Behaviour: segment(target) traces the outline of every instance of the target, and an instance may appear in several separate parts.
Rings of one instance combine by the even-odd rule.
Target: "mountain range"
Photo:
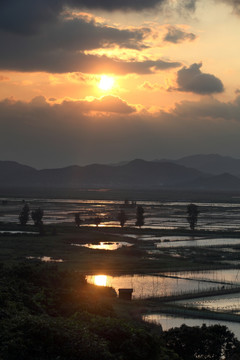
[[[95,164],[84,166],[78,166],[76,165],[62,168],[38,170],[32,167],[20,164],[13,161],[0,161],[0,188],[6,188],[14,187],[23,188],[29,187],[34,188],[40,187],[53,188],[68,188],[91,189],[105,188],[116,189],[155,189],[168,188],[218,191],[221,190],[240,190],[240,160],[229,157],[217,155],[195,155],[175,160],[162,159],[151,161],[147,161],[138,159],[128,162],[123,162],[118,164],[108,165]]]
[[[239,176],[240,178],[240,159],[236,159],[228,156],[223,156],[216,154],[210,154],[208,155],[194,155],[181,158],[173,162],[177,163],[177,164],[196,169],[202,172],[211,173],[209,174],[219,175],[223,173],[228,173],[232,175]]]

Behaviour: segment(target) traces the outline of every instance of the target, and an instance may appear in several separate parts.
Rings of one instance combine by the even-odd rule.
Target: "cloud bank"
[[[167,28],[167,32],[164,37],[163,40],[167,42],[170,42],[175,44],[180,43],[184,41],[193,41],[196,39],[196,35],[192,33],[187,32],[182,29],[175,26],[170,26],[170,24]]]
[[[138,157],[149,159],[166,156],[178,157],[187,154],[206,152],[230,153],[238,155],[240,130],[240,96],[231,102],[222,102],[209,98],[196,102],[185,101],[178,104],[169,112],[160,111],[151,115],[147,110],[136,111],[137,107],[126,103],[119,98],[109,97],[98,99],[74,101],[66,100],[59,104],[53,103],[49,104],[43,97],[38,97],[27,103],[8,99],[0,102],[0,117],[1,139],[0,148],[2,159],[14,160],[41,168],[64,166],[75,164],[85,164],[95,162],[110,162],[131,159]]]
[[[181,91],[190,92],[203,95],[208,94],[220,93],[224,91],[224,87],[222,81],[213,75],[211,74],[204,73],[200,70],[203,64],[199,64],[193,63],[189,68],[185,67],[179,70],[177,74],[177,82],[179,87],[178,90]]]
[[[75,9],[80,10],[87,9],[91,10],[98,9],[109,11],[114,11],[118,10],[123,11],[140,11],[148,9],[153,9],[160,5],[172,3],[168,0],[117,0],[113,1],[107,0],[45,0],[9,0],[1,0],[0,5],[0,29],[9,32],[27,35],[31,35],[39,30],[41,26],[50,22],[58,22],[60,16],[65,9]],[[180,9],[186,9],[187,11],[191,11],[195,9],[195,0],[179,0],[177,8]]]
[[[151,31],[148,27],[132,29],[120,29],[95,22],[84,17],[79,18],[69,19],[63,18],[56,23],[47,24],[40,32],[30,36],[20,36],[14,33],[7,33],[0,30],[0,47],[5,50],[1,53],[0,62],[0,69],[5,70],[12,70],[29,72],[34,71],[43,71],[53,73],[75,72],[92,73],[100,73],[104,72],[120,74],[135,73],[143,74],[152,73],[155,71],[178,67],[181,65],[179,62],[159,60],[133,61],[124,61],[104,56],[88,55],[83,52],[95,49],[113,47],[140,50],[146,48],[144,39]]]

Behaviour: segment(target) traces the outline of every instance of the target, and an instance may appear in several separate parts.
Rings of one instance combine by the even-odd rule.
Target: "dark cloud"
[[[119,74],[136,73],[151,73],[156,70],[162,70],[175,67],[180,66],[180,63],[160,60],[155,61],[131,62],[127,62],[108,58],[105,56],[84,55],[84,51],[115,46],[122,48],[130,48],[140,50],[145,47],[144,39],[150,32],[150,28],[128,29],[119,29],[101,24],[97,23],[93,20],[89,21],[85,18],[69,20],[63,19],[57,23],[46,25],[42,31],[32,36],[21,36],[11,33],[6,33],[0,30],[0,47],[5,50],[1,53],[0,62],[0,69],[8,70],[29,71],[43,71],[55,73],[72,72],[95,73],[110,72]]]
[[[175,44],[178,43],[185,41],[192,41],[196,39],[196,35],[185,31],[180,28],[173,26],[168,26],[166,35],[164,37],[164,41],[175,43]]]
[[[119,0],[112,1],[108,0],[30,0],[0,0],[0,28],[4,30],[4,31],[13,32],[26,35],[38,31],[41,25],[51,22],[57,22],[62,11],[67,8],[72,8],[81,9],[85,8],[90,9],[102,9],[110,11],[117,10],[121,10],[125,11],[130,10],[142,10],[155,7],[157,5],[165,1],[165,0]]]
[[[147,0],[149,1],[143,0],[114,0],[116,1],[108,0],[100,0],[102,1],[96,0],[69,0],[68,5],[72,6],[81,7],[85,7],[89,9],[102,9],[110,11],[117,10],[121,10],[125,11],[130,10],[142,10],[150,8],[153,8],[158,5],[164,2],[166,0]]]
[[[240,96],[232,102],[220,102],[213,98],[206,98],[197,102],[184,101],[176,105],[174,109],[149,115],[148,111],[136,112],[134,107],[117,98],[110,98],[94,99],[90,102],[84,101],[65,101],[60,104],[48,104],[43,97],[38,97],[27,103],[21,101],[7,100],[0,101],[0,127],[1,135],[0,150],[2,159],[14,160],[40,167],[55,167],[73,164],[84,164],[94,162],[109,162],[140,157],[147,159],[154,159],[158,157],[179,157],[183,155],[197,153],[226,153],[239,156],[240,116]],[[119,113],[111,112],[111,104],[118,107]]]
[[[213,75],[212,74],[202,73],[200,69],[202,67],[202,63],[198,64],[194,63],[188,68],[184,67],[178,71],[177,76],[177,81],[179,88],[177,89],[181,91],[192,92],[198,94],[203,94],[201,95],[207,94],[220,93],[224,91],[224,87],[222,81]]]
[[[235,100],[231,102],[222,102],[217,100],[213,98],[208,99],[197,102],[185,101],[178,103],[172,113],[177,117],[184,117],[192,120],[193,113],[196,119],[221,119],[229,122],[230,120],[239,122],[240,116],[240,96],[237,96]]]
[[[52,73],[79,72],[86,73],[103,74],[101,73],[122,75],[134,73],[139,74],[151,74],[159,70],[164,70],[178,67],[182,64],[178,62],[169,62],[161,60],[152,61],[148,60],[140,62],[136,61],[120,61],[103,56],[98,56],[64,52],[65,51],[56,51],[55,53],[51,52],[47,53],[26,53],[16,59],[13,56],[8,58],[4,57],[0,57],[0,68],[2,69],[22,71],[43,71]]]
[[[184,7],[188,10],[193,11],[195,11],[196,7],[197,0],[183,0],[182,2]]]
[[[63,8],[63,4],[61,0],[60,1],[50,0],[40,0],[42,1],[34,0],[0,0],[0,29],[9,32],[14,32],[18,34],[31,34],[37,30],[41,24],[52,21],[56,21],[59,15]]]
[[[129,29],[119,29],[97,23],[93,20],[89,21],[85,18],[82,18],[67,20],[63,18],[57,23],[49,24],[44,27],[41,32],[30,37],[20,37],[15,34],[5,33],[0,31],[0,38],[1,46],[4,50],[3,54],[9,52],[13,53],[15,47],[20,54],[25,51],[29,52],[32,48],[34,51],[43,52],[60,50],[71,51],[89,50],[116,45],[127,48],[140,49],[146,47],[143,42],[145,36],[151,32],[150,28]]]
[[[114,0],[116,1],[108,0],[28,0],[0,0],[0,29],[9,32],[25,35],[31,35],[37,32],[44,24],[49,23],[58,22],[62,12],[68,9],[75,9],[80,10],[87,9],[92,10],[97,9],[109,11],[113,11],[117,10],[124,11],[139,11],[156,8],[160,5],[167,5],[172,4],[170,0]],[[179,0],[175,10],[181,13],[186,11],[191,12],[195,10],[196,2],[198,0]]]

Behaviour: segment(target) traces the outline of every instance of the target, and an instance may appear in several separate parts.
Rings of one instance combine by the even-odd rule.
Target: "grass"
[[[9,263],[23,261],[28,257],[41,257],[46,256],[56,259],[61,259],[64,261],[58,265],[65,268],[73,269],[87,274],[103,272],[110,275],[117,274],[128,274],[139,273],[146,274],[167,271],[200,270],[204,269],[225,268],[231,266],[227,262],[238,260],[238,256],[237,252],[225,252],[224,249],[217,247],[203,247],[187,248],[161,249],[160,253],[149,255],[147,251],[155,248],[154,244],[154,240],[142,241],[132,238],[123,237],[131,232],[136,234],[149,233],[149,230],[133,229],[115,229],[84,227],[76,228],[73,224],[55,225],[56,235],[53,235],[53,226],[45,226],[45,235],[0,235],[0,262]],[[75,243],[78,244],[108,242],[119,242],[126,241],[134,245],[130,247],[123,247],[114,251],[88,249],[84,247],[70,245]],[[8,230],[17,230],[16,225],[8,224]],[[157,230],[158,236],[162,235],[166,235],[166,230],[164,231]],[[34,226],[27,226],[25,231],[34,231]],[[173,235],[176,231],[168,230],[167,235]],[[221,264],[221,258],[225,263]]]

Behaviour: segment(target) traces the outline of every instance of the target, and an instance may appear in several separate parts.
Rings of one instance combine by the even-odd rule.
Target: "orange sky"
[[[115,9],[109,9],[108,2],[95,5],[95,1],[76,1],[74,9],[70,0],[63,1],[57,6],[51,1],[33,2],[30,9],[19,4],[16,0],[0,5],[0,39],[3,51],[0,61],[0,129],[5,139],[0,146],[2,160],[14,160],[38,167],[51,167],[94,162],[111,162],[142,157],[149,160],[164,157],[176,157],[196,153],[218,153],[240,157],[240,151],[238,147],[240,103],[238,97],[240,88],[238,35],[240,31],[240,17],[233,1],[215,0],[181,0],[152,0],[148,3],[135,0],[114,3]],[[102,75],[109,75],[114,83],[110,87],[99,86]],[[62,142],[66,145],[63,152]]]

